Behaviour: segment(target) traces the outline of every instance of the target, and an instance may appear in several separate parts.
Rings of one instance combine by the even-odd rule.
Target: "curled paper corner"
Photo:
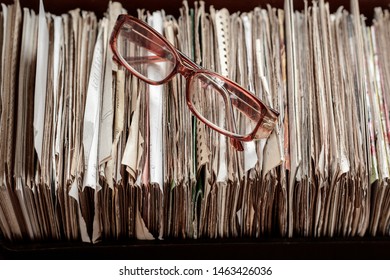
[[[267,141],[264,150],[265,157],[264,155],[263,170],[263,179],[267,173],[271,170],[280,165],[283,161],[282,154],[280,149],[278,137],[276,131],[274,130],[271,134]]]
[[[151,233],[149,231],[146,226],[142,217],[140,213],[137,209],[136,214],[136,225],[135,230],[136,238],[140,240],[155,240],[155,239]]]
[[[77,180],[74,180],[71,185],[71,187],[69,191],[68,195],[74,198],[77,202],[78,204],[79,202],[79,198],[78,187],[76,181]]]

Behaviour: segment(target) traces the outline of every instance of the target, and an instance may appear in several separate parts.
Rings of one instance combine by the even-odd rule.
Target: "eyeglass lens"
[[[162,39],[143,26],[133,21],[129,21],[124,23],[121,27],[117,37],[117,48],[119,56],[119,59],[134,71],[148,80],[155,82],[160,82],[167,78],[172,72],[176,64],[176,59],[167,45]]]

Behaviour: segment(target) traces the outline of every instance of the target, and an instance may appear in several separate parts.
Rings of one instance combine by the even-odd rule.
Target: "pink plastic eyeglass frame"
[[[266,138],[270,135],[276,124],[279,113],[266,105],[260,100],[248,91],[237,84],[223,76],[211,71],[204,69],[192,61],[186,56],[178,50],[166,39],[155,30],[144,22],[134,17],[128,15],[122,14],[118,18],[110,38],[110,44],[114,55],[113,58],[115,62],[123,66],[134,75],[145,82],[152,85],[158,85],[166,83],[175,75],[179,73],[186,78],[186,101],[189,108],[193,115],[203,122],[209,127],[231,139],[231,143],[237,151],[244,151],[241,141],[251,141]],[[261,108],[260,117],[252,132],[243,136],[227,132],[208,120],[197,112],[191,101],[191,93],[190,86],[192,79],[200,74],[204,74],[221,80],[228,85],[235,88],[245,99],[255,103]],[[121,56],[117,48],[117,43],[118,35],[123,25],[130,22],[133,24],[138,24],[153,35],[153,37],[158,37],[165,45],[174,57],[176,63],[172,71],[167,77],[160,81],[156,81],[150,80],[130,67],[128,62]],[[240,104],[233,104],[239,109],[250,119],[251,114],[245,112],[250,112],[254,108],[243,102]],[[137,57],[137,62],[148,62],[146,61],[156,62],[156,59],[162,59],[158,57],[146,56],[148,57]],[[153,53],[153,45],[150,43],[150,49]],[[145,40],[152,38],[138,38]],[[156,53],[161,50],[161,47]]]

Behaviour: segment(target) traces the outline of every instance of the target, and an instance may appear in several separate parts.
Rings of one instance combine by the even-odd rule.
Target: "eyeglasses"
[[[251,141],[268,137],[275,126],[279,113],[265,105],[262,101],[234,82],[214,72],[204,69],[192,61],[169,42],[155,30],[141,20],[128,15],[120,15],[113,30],[110,41],[115,61],[122,65],[134,75],[145,82],[152,85],[160,85],[167,82],[178,73],[182,74],[186,79],[186,99],[188,107],[195,116],[209,127],[230,138],[233,146],[238,150],[243,151],[242,141]]]

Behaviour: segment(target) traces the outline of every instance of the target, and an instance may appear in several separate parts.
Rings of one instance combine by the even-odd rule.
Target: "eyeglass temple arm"
[[[133,57],[129,56],[127,57],[123,57],[124,60],[130,64],[134,64],[132,65],[139,64],[154,63],[166,61],[166,59],[156,55],[152,55],[150,56],[137,56]],[[118,61],[117,57],[114,56],[114,60]]]
[[[126,61],[132,64],[138,64],[151,62],[153,63],[165,61],[167,60],[161,56],[157,55],[150,55],[148,56],[123,57]],[[195,63],[180,51],[181,50],[176,49],[176,51],[180,54],[182,58],[184,63],[188,66],[195,69],[202,69],[202,67]],[[165,52],[169,53],[168,51]]]
[[[140,56],[136,55],[138,56],[131,56],[123,57],[123,59],[127,62],[131,64],[137,64],[154,63],[166,61],[166,58],[156,55]],[[189,66],[196,69],[201,69],[201,67],[195,63],[193,62],[178,50],[177,51],[184,57],[183,62],[184,62]],[[117,59],[116,56],[114,59],[118,60]]]

